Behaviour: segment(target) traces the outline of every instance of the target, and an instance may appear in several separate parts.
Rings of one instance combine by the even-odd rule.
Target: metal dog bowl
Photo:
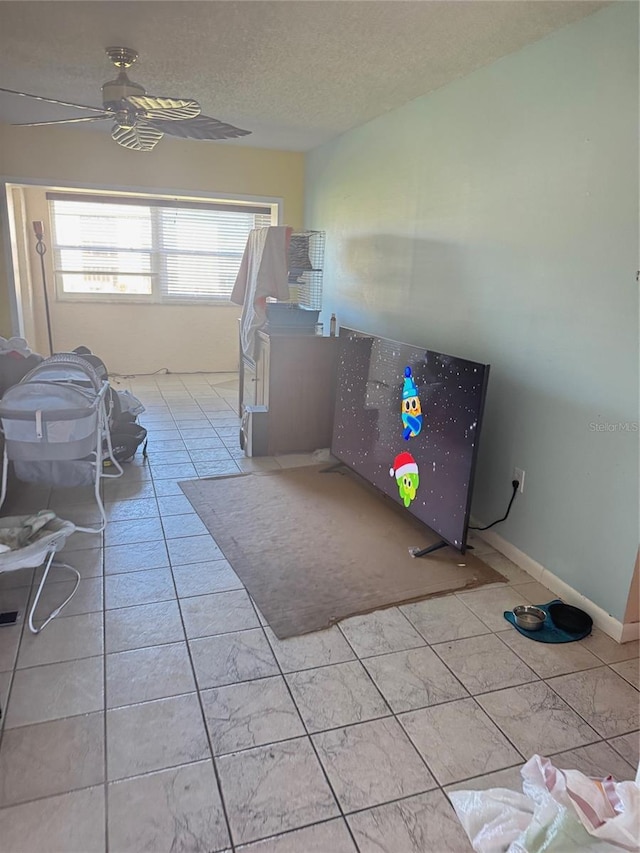
[[[535,631],[541,629],[546,618],[546,613],[538,607],[527,605],[515,606],[513,610],[516,624],[523,629],[530,631]]]

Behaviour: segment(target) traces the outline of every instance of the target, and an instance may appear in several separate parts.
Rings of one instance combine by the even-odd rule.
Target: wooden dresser
[[[261,419],[265,431],[264,440],[255,444],[262,446],[261,454],[270,455],[312,451],[330,446],[333,418],[338,349],[338,337],[322,337],[309,334],[281,334],[257,332],[255,362],[242,355],[240,374],[240,412],[243,417],[247,406],[265,407]]]

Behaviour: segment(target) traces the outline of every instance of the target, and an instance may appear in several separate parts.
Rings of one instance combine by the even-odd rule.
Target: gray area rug
[[[447,548],[417,560],[407,553],[410,546],[424,547],[438,541],[438,536],[351,473],[321,474],[318,466],[181,482],[181,488],[259,607],[277,637],[281,639],[323,629],[347,617],[378,609],[505,580],[500,574],[475,557]]]

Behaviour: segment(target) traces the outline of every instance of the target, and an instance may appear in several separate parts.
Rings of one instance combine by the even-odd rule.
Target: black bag
[[[146,440],[147,434],[147,430],[133,420],[131,415],[124,413],[113,425],[110,434],[114,458],[119,462],[123,462],[130,461],[135,455],[139,446]],[[146,458],[146,442],[142,452]]]
[[[108,372],[106,366],[102,360],[91,352],[87,347],[79,346],[73,350],[73,353],[79,356],[88,362],[94,369],[100,379],[104,381],[108,381]]]
[[[94,354],[86,346],[79,346],[73,350],[73,353],[87,361],[94,369],[100,379],[108,382],[108,371],[102,359]],[[120,400],[116,391],[109,385],[106,397],[107,409],[111,424],[118,419],[121,413],[121,407]]]

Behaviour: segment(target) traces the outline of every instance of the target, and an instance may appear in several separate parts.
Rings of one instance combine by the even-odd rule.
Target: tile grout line
[[[480,696],[503,691],[527,684],[532,684],[541,681],[546,681],[544,677],[540,676],[532,670],[536,676],[536,678],[530,681],[514,685],[509,685],[505,687],[498,688],[494,688],[490,690],[486,690],[471,694],[443,659],[438,654],[438,658],[467,693],[469,697]],[[215,634],[208,634],[192,637],[187,637],[187,641],[202,639],[215,636],[221,636],[228,634],[243,633],[250,630],[254,630],[259,626],[255,626],[252,628],[237,629],[233,631],[222,632]],[[209,595],[221,595],[230,592],[235,592],[246,591],[245,587],[238,588],[227,590],[219,590],[209,593],[193,596],[176,595],[176,599],[181,600],[187,598],[205,597]],[[24,670],[36,668],[42,666],[50,665],[50,663],[59,663],[72,662],[75,660],[86,659],[92,657],[98,657],[101,655],[88,655],[88,656],[57,661],[53,661],[49,663],[35,664],[30,667],[23,667]],[[376,655],[368,655],[365,657],[358,657],[354,649],[353,649],[356,659],[361,662],[379,657],[389,656],[397,653],[397,651],[387,652]],[[401,651],[407,651],[416,650],[420,648],[430,648],[437,653],[435,646],[444,645],[444,642],[440,643],[430,644],[427,641],[426,645],[400,650]],[[134,649],[123,649],[117,653],[121,653],[138,650],[144,648],[151,648],[160,645],[170,645],[166,643],[157,643],[150,646],[141,646]],[[411,711],[418,710],[428,707],[435,707],[455,700],[446,700],[443,702],[437,702],[426,705],[416,709],[410,709]],[[309,671],[311,669],[322,668],[336,664],[324,664],[314,667],[310,667],[305,670],[292,670],[286,674],[291,674],[295,672]],[[138,606],[146,606],[146,604],[138,604],[136,605],[130,605],[120,608],[114,608],[117,609],[129,609]],[[568,675],[589,671],[588,670],[574,670],[564,674]],[[599,662],[597,666],[588,669],[599,668],[606,665],[610,670],[612,666]],[[165,601],[171,601],[174,599],[168,599],[146,603],[149,604],[159,604]],[[159,571],[166,568],[174,569],[175,568],[179,570],[182,566],[179,565],[174,567],[159,567]],[[100,611],[93,611],[86,614],[76,614],[79,615],[89,615]],[[136,574],[136,572],[129,573],[117,573],[116,576],[120,574]],[[349,646],[352,648],[344,634],[342,634]],[[196,563],[194,564],[184,564],[187,565],[192,565],[197,566],[202,564]],[[559,677],[561,676],[548,676],[548,678]],[[16,663],[16,670],[20,669]],[[565,704],[567,704],[565,700],[560,697]],[[507,644],[507,648],[512,651],[509,646]],[[454,641],[444,641],[447,642],[456,642]],[[487,634],[483,634],[482,636],[487,636]],[[248,679],[249,682],[254,679]],[[401,714],[406,712],[397,712]],[[64,618],[62,614],[60,618]],[[467,640],[471,638],[463,638]],[[522,662],[526,664],[526,660]],[[573,710],[572,706],[568,706]],[[368,671],[365,666],[365,671]],[[245,682],[237,682],[240,683],[247,683]],[[378,690],[377,685],[375,685],[377,690]],[[140,704],[138,703],[130,703],[133,704]],[[516,652],[513,653],[518,656]],[[153,571],[152,569],[148,571]]]
[[[154,699],[147,699],[116,706],[106,710],[117,710],[125,708],[146,705],[155,702],[161,702],[167,699],[174,699],[181,696],[193,695],[199,691],[206,691],[215,690],[245,685],[268,680],[277,676],[272,675],[257,677],[256,678],[205,687],[200,688],[166,696],[161,696]],[[310,736],[354,727],[363,723],[386,719],[393,716],[398,717],[402,715],[424,710],[431,708],[439,708],[460,701],[467,701],[470,699],[475,699],[475,696],[468,696],[461,699],[451,700],[434,704],[396,713],[392,711],[388,714],[378,715],[369,719],[321,729],[309,733]],[[39,725],[43,725],[60,720],[72,719],[76,717],[82,717],[94,713],[101,713],[98,711],[90,711],[76,714],[68,714],[62,717],[57,717],[32,723],[27,723],[23,725],[10,727],[7,731],[13,731]],[[605,736],[595,732],[598,736],[595,740],[585,744],[557,751],[562,752],[569,751],[600,742],[640,732],[640,729],[631,729],[616,735]],[[257,748],[252,746],[233,750],[231,752],[219,753],[220,756],[243,752],[252,749]],[[140,651],[159,647],[157,646],[151,646],[138,649],[123,650],[122,652],[110,653],[111,654],[124,654],[130,651]],[[278,739],[272,743],[283,743],[295,739],[300,736],[292,736]],[[169,644],[158,644],[161,645],[179,645],[184,641],[176,641],[175,643]],[[287,673],[282,672],[286,682],[286,675],[291,675],[295,672]],[[312,669],[298,671],[301,672],[311,672]],[[480,706],[481,710],[486,714],[487,712]],[[356,661],[345,661],[344,663],[354,662]],[[498,728],[500,727],[490,718]],[[503,688],[504,691],[511,688]],[[502,692],[500,691],[490,691],[493,692]],[[254,630],[259,630],[259,628],[255,628]],[[225,636],[223,635],[214,635],[217,636]],[[490,772],[498,772],[496,771],[487,771]],[[134,774],[137,775],[145,775],[143,774]],[[475,774],[478,775],[486,775],[484,774]],[[508,739],[508,735],[504,736]],[[446,785],[454,783],[446,783]],[[189,641],[187,640],[187,646]],[[322,668],[328,668],[327,666]]]
[[[189,660],[202,722],[211,760],[224,819],[228,835],[231,845],[231,852],[236,850],[230,824],[228,811],[223,790],[219,771],[216,760],[210,735],[196,671],[184,621],[182,610],[172,569],[171,576],[180,618],[184,635],[184,640]]]
[[[584,716],[557,691],[549,681],[554,678],[559,678],[584,672],[591,672],[595,669],[601,668],[599,666],[590,668],[586,670],[580,670],[572,672],[540,679],[560,700],[566,706],[592,731],[604,740],[606,736],[600,734],[598,730],[586,720]],[[508,648],[510,648],[506,642],[499,637],[500,641]],[[526,663],[515,650],[512,649],[517,656]],[[610,668],[608,664],[603,664],[605,667]]]
[[[552,685],[547,685],[547,680],[532,669],[520,655],[507,644],[497,635],[500,633],[489,629],[489,633],[498,637],[508,649],[509,649],[537,676],[533,680],[514,685],[510,685],[506,687],[496,688],[490,690],[477,692],[472,694],[451,669],[445,660],[438,654],[438,658],[445,666],[467,692],[470,698],[474,700],[476,705],[490,720],[494,724],[498,730],[509,743],[524,760],[527,760],[521,751],[512,740],[510,736],[503,730],[498,721],[495,720],[492,715],[487,712],[478,701],[476,697],[502,692],[518,687],[522,687],[531,684],[543,683],[553,689]],[[589,742],[576,747],[572,747],[571,749],[576,749],[599,742],[604,742],[607,738],[599,732],[585,720],[579,712],[554,690],[554,692],[569,709],[582,719],[587,726],[598,735],[598,740]],[[456,642],[456,640],[447,641],[431,644],[423,637],[427,643],[427,647],[431,648],[437,655],[437,650],[432,646],[443,645],[447,642]],[[460,701],[458,700],[449,700],[448,702],[440,703],[435,703],[432,705],[424,706],[421,708],[412,710],[423,710],[430,707],[436,707],[445,704],[449,704],[453,701]],[[414,629],[420,633],[418,628],[413,624],[408,616],[404,612],[402,614],[408,621]],[[580,673],[589,670],[576,670],[566,674],[568,675]],[[347,642],[349,642],[347,636],[342,632]],[[488,636],[488,634],[477,635],[480,636]],[[600,668],[599,666],[588,669]],[[472,638],[461,638],[464,639],[474,639]],[[368,656],[368,659],[374,656]],[[406,736],[410,737],[408,732]],[[482,776],[487,774],[478,774]],[[458,784],[457,783],[447,783],[450,784]],[[552,677],[560,677],[558,676],[549,676]],[[403,713],[410,713],[408,712],[400,712]],[[492,772],[499,772],[497,771],[489,771]],[[399,720],[400,724],[402,725],[401,721]],[[403,730],[406,731],[403,726]]]
[[[403,613],[404,616],[425,642],[428,647],[436,651],[436,647],[465,640],[471,640],[477,637],[484,637],[494,634],[503,642],[508,650],[513,652],[518,658],[536,674],[538,679],[556,678],[565,675],[570,675],[580,672],[584,672],[604,666],[610,667],[614,673],[622,678],[626,678],[615,671],[614,666],[629,661],[636,660],[636,658],[625,658],[620,661],[614,661],[608,662],[603,660],[594,652],[590,652],[596,662],[593,666],[584,667],[580,669],[557,673],[550,675],[541,675],[514,649],[505,641],[502,635],[507,633],[508,629],[504,631],[492,631],[489,627],[485,632],[467,637],[456,637],[446,640],[439,640],[435,642],[430,642],[411,621],[407,615]],[[117,577],[134,574],[141,572],[160,571],[167,569],[175,569],[179,571],[184,568],[192,568],[213,562],[227,563],[227,559],[223,558],[187,563],[171,564],[167,559],[167,564],[162,566],[150,566],[139,569],[132,569],[120,572],[107,572],[107,577]],[[244,585],[240,587],[232,587],[228,589],[220,589],[205,593],[197,593],[193,595],[180,595],[180,598],[196,598],[208,595],[218,595],[229,592],[234,592],[245,588]],[[362,655],[357,659],[365,660],[397,654],[397,650],[372,654]],[[119,545],[106,547],[125,547],[132,544],[150,544],[158,542],[166,543],[174,539],[168,540],[162,538],[139,543],[126,543]],[[117,608],[107,608],[117,610],[142,606],[146,604],[161,603],[162,599],[155,602],[145,602],[141,604],[135,604],[123,605]],[[95,575],[83,576],[82,580],[97,580],[103,576],[99,574]],[[65,579],[52,579],[49,584],[68,583]],[[423,648],[423,645],[406,648],[398,651],[408,651],[412,648]],[[24,589],[31,584],[18,587],[12,587],[9,589]],[[99,611],[87,611],[87,614],[72,614],[72,616],[85,615]],[[64,610],[58,618],[66,618]],[[191,515],[196,513],[183,513],[179,515]],[[193,538],[189,537],[175,537],[176,539],[187,538]],[[198,534],[203,537],[211,534]],[[634,689],[639,689],[629,682]],[[90,548],[82,550],[95,550]],[[215,635],[202,635],[206,637]],[[445,661],[441,658],[442,662],[446,665]],[[225,633],[235,633],[233,632],[221,632]],[[325,663],[319,666],[326,666]]]
[[[380,719],[391,715],[396,716],[406,713],[410,713],[432,707],[437,707],[465,699],[473,698],[506,691],[512,689],[542,682],[547,683],[547,678],[554,678],[581,673],[603,668],[612,669],[609,664],[599,663],[596,667],[592,667],[582,670],[575,670],[555,676],[550,676],[546,678],[540,676],[536,673],[536,678],[532,680],[512,685],[480,691],[472,694],[468,690],[455,674],[448,666],[445,661],[438,656],[438,660],[445,666],[466,692],[466,696],[456,699],[434,702],[427,705],[422,705],[418,707],[396,712],[390,708],[390,714],[380,715],[374,719]],[[393,652],[387,652],[376,655],[369,655],[363,658],[356,657],[350,661],[341,661],[336,663],[322,664],[311,667],[307,667],[302,669],[282,670],[284,676],[311,671],[315,669],[326,669],[343,663],[347,663],[357,661],[363,664],[365,671],[370,678],[371,677],[363,662],[381,657],[387,657],[402,651],[414,651],[423,648],[429,648],[435,651],[435,649],[427,644],[427,645],[403,649]],[[219,595],[231,592],[246,592],[246,587],[237,588],[217,591],[194,596],[177,595],[172,598],[163,599],[156,601],[105,610],[103,612],[104,616],[109,612],[116,610],[129,610],[134,608],[166,603],[176,600],[178,602],[184,599],[203,597],[211,595]],[[26,671],[60,663],[72,663],[77,660],[84,660],[108,656],[105,650],[104,653],[57,660],[35,664],[31,666],[21,668],[17,666],[17,658],[15,668],[16,672],[21,671]],[[186,643],[200,640],[237,634],[247,633],[265,627],[259,624],[252,627],[236,629],[231,631],[220,632],[215,634],[206,634],[195,636],[186,636]],[[180,644],[182,640],[179,641],[155,643],[148,645],[122,649],[108,653],[112,655],[138,651],[151,648]],[[87,616],[100,614],[100,610],[64,617],[60,614],[60,618],[74,618],[77,616]],[[254,679],[245,679],[235,682],[231,684],[244,684],[261,680],[272,676],[267,676]],[[557,694],[564,704],[567,704],[570,709],[580,716],[576,710],[559,694]],[[143,704],[148,701],[156,701],[154,700],[143,700],[140,702],[132,702],[118,707],[126,707],[129,705]],[[342,725],[320,730],[321,731],[329,731],[343,727]],[[71,714],[56,719],[66,719],[75,716],[83,716],[81,715]],[[218,687],[231,686],[228,684],[223,685],[215,685],[211,688],[202,688],[205,689],[217,689]],[[381,692],[374,680],[371,679],[375,687],[377,692]],[[621,733],[626,734],[632,733],[635,729]],[[606,739],[610,736],[600,735],[601,739]],[[354,723],[345,724],[344,728],[355,724]],[[624,678],[613,670],[612,670],[618,677]],[[388,704],[386,698],[381,694],[384,701]],[[30,723],[26,725],[36,725],[40,723]],[[185,693],[180,693],[172,695],[185,695]],[[584,721],[587,725],[591,725],[585,719]],[[629,685],[637,691],[633,684]],[[174,568],[180,569],[181,565]],[[170,697],[158,697],[161,699]],[[611,737],[615,737],[619,735],[611,735]],[[441,643],[434,645],[443,645]],[[188,693],[194,691],[185,691]],[[193,564],[197,566],[201,564]]]
[[[478,693],[471,694],[465,686],[442,658],[438,654],[438,658],[449,671],[454,678],[459,682],[462,687],[469,695],[481,712],[485,714],[491,722],[495,725],[498,730],[518,754],[522,757],[525,762],[527,760],[521,751],[512,740],[508,734],[504,731],[500,725],[480,704],[477,700],[476,697],[505,691],[513,688],[541,682],[547,684],[546,680],[540,676],[521,658],[522,662],[538,677],[532,681],[526,682],[516,685],[511,685],[507,687],[499,688],[487,691],[482,691]],[[565,700],[555,690],[553,691],[570,710],[577,714],[594,733],[598,735],[598,739],[575,747],[571,747],[568,749],[562,751],[566,752],[592,745],[596,743],[607,743],[607,736],[601,734],[580,715],[576,709]],[[422,635],[417,627],[413,624],[408,616],[398,606],[398,609],[409,623],[420,635],[426,642],[426,647],[431,648],[437,655],[437,651],[432,647],[435,645],[444,645],[445,642],[456,642],[456,640],[446,641],[440,643],[430,644]],[[439,788],[446,794],[445,787],[455,784],[459,784],[458,781],[452,782],[442,786],[437,780],[437,778],[429,766],[427,761],[423,758],[424,762],[431,773]],[[428,708],[440,706],[461,700],[449,700],[446,702],[436,703],[429,705],[407,712],[398,712],[401,713],[410,713],[414,711],[423,710]],[[422,757],[422,755],[413,741],[409,733],[407,732],[400,719],[397,720],[414,747]],[[356,655],[358,660],[362,661],[355,649],[349,641],[345,633],[341,630],[340,632],[348,644]],[[365,658],[365,660],[380,656],[393,654],[396,652],[389,652],[377,656],[370,655]],[[578,670],[567,673],[567,675],[580,673],[587,670]],[[414,650],[417,648],[422,648],[422,646],[417,647],[410,647],[409,649],[405,649],[402,651],[409,651]],[[493,634],[497,636],[499,632],[489,629],[489,634]],[[499,768],[495,771],[489,771],[492,772],[499,772],[503,769],[510,769],[508,768]],[[476,776],[470,778],[478,778],[483,775],[488,775],[486,774],[477,774]],[[507,648],[511,648],[499,637]],[[517,657],[521,657],[513,650],[512,650]],[[397,717],[396,713],[392,710],[393,715]],[[482,634],[481,636],[488,636],[488,634]],[[340,629],[339,622],[336,626]],[[464,639],[474,639],[472,638],[461,638]],[[599,666],[590,668],[600,668]],[[551,685],[547,685],[552,689],[553,689]],[[552,754],[555,755],[559,753],[557,752]],[[610,665],[603,664],[610,667]]]
[[[191,672],[196,690],[196,694],[205,735],[207,742],[221,806],[232,852],[236,849],[229,819],[229,814],[225,800],[222,784],[205,712],[199,683],[188,637],[175,577],[173,573],[173,566],[169,558],[169,567],[182,628],[184,635],[184,640],[191,668]],[[152,471],[152,477],[153,489],[157,500],[158,496]],[[169,556],[169,547],[165,537],[165,547]]]
[[[492,771],[487,774],[479,774],[442,785],[436,782],[434,787],[420,791],[414,794],[409,794],[371,806],[355,809],[344,812],[345,817],[349,815],[377,808],[437,790],[441,790],[447,796],[447,789],[453,786],[483,778],[487,775],[491,775],[514,769],[520,766],[519,764],[512,764],[507,767]],[[172,770],[195,765],[196,764],[205,763],[210,759],[204,758],[172,765],[155,770],[147,771],[129,776],[124,776],[110,781],[114,783],[126,782],[135,779],[140,779],[167,770]],[[18,806],[26,805],[55,797],[62,796],[66,794],[90,789],[95,787],[99,787],[101,783],[88,785],[72,787],[65,791],[54,794],[50,794],[21,801],[0,807],[0,812]],[[218,757],[240,754],[264,747],[299,740],[305,737],[303,734],[297,736],[256,746],[249,747],[231,752],[222,754]],[[558,752],[550,753],[548,757],[553,758],[587,747],[603,744],[611,746],[606,738],[582,746],[569,748]],[[337,816],[329,818],[303,825],[302,827],[297,827],[291,830],[284,830],[282,833],[278,832],[271,836],[266,836],[255,841],[245,843],[254,843],[283,834],[287,834],[310,826],[335,820]],[[636,769],[630,764],[626,758],[611,747],[616,753],[630,768],[633,773]],[[195,695],[196,691],[190,693],[181,695]],[[635,732],[626,733],[631,735]],[[99,711],[89,713],[100,713]],[[278,676],[269,676],[273,678]],[[311,734],[306,736],[310,738]]]
[[[174,566],[171,560],[164,524],[162,524],[172,580],[185,640],[185,644],[190,664],[205,733],[208,745],[227,832],[232,852],[236,849],[219,771],[203,703],[200,686],[194,664],[192,654],[181,605],[181,599],[178,592],[174,571]],[[189,456],[195,472],[195,478],[199,477],[198,467],[191,455],[191,451],[185,444],[185,448]],[[154,491],[158,500],[158,494],[155,487],[155,479],[151,468]],[[181,438],[184,442],[185,438],[182,430],[178,427]],[[182,565],[199,565],[196,563],[188,563]],[[220,438],[216,432],[215,435]],[[212,541],[216,541],[211,537]]]
[[[431,788],[421,793],[427,793],[431,790],[438,790],[442,792],[445,797],[450,808],[453,810],[453,807],[443,786],[439,781],[437,776],[430,766],[426,758],[418,748],[412,737],[406,729],[399,717],[388,702],[387,703],[393,716],[415,751],[422,761],[436,786],[436,788]],[[382,691],[378,688],[367,668],[362,662],[353,646],[344,632],[340,631],[345,640],[356,656],[367,673],[368,676],[382,695]],[[469,694],[469,698],[474,698],[456,676],[449,670],[455,679],[465,691]],[[413,624],[403,612],[402,614],[413,629],[417,630]],[[413,796],[419,796],[420,794],[407,795],[401,799],[407,799]],[[449,704],[457,700],[450,700],[443,703],[435,703],[438,704]],[[426,648],[431,648],[425,639]],[[435,705],[431,705],[423,707],[435,707]],[[450,667],[443,663],[448,670]],[[520,751],[516,749],[516,752],[521,755]],[[422,645],[416,648],[424,648]],[[403,651],[411,651],[411,648]],[[368,809],[363,809],[360,811],[365,811]],[[412,709],[415,710],[424,710],[422,709]],[[411,713],[409,712],[399,712],[402,713]],[[380,805],[385,805],[388,803],[384,803]],[[383,699],[387,700],[383,695]],[[375,806],[368,808],[375,808]],[[340,627],[338,622],[337,626]]]
[[[437,652],[433,647],[434,644],[430,643],[423,635],[418,628],[411,620],[407,614],[399,607],[398,609],[412,628],[419,634],[426,643],[428,648],[431,649],[441,663],[443,664],[450,674],[465,692],[471,697],[474,697],[471,692],[448,664]],[[482,637],[486,635],[478,635]]]
[[[315,756],[324,778],[333,797],[340,814],[355,847],[356,853],[360,853],[360,848],[356,841],[355,837],[348,822],[343,808],[331,782],[327,771],[319,755],[315,744],[296,702],[290,686],[284,673],[260,618],[255,602],[247,592],[248,597],[259,623],[262,634],[266,641],[291,700],[300,720],[307,739]],[[254,839],[254,843],[263,839]],[[300,829],[305,827],[297,827]]]
[[[627,661],[617,662],[613,664],[606,664],[613,672],[622,678],[633,687],[636,691],[640,692],[640,687],[637,687],[634,683],[630,681],[628,677],[617,672],[614,668],[615,664],[616,666]],[[632,658],[627,659],[633,661],[638,659]],[[554,677],[559,677],[558,675]]]
[[[258,848],[266,842],[286,836],[290,836],[294,833],[310,828],[325,825],[335,821],[343,821],[352,840],[353,836],[345,816],[337,815],[325,819],[317,820],[296,828],[283,830],[255,840],[243,843],[238,849],[240,851],[248,845],[254,845]],[[360,848],[356,845],[354,849],[354,853],[360,853]],[[306,853],[306,851],[298,851],[298,853]],[[323,849],[322,853],[326,853]],[[400,853],[400,851],[395,852]]]
[[[473,700],[476,707],[488,717],[502,735],[522,758],[522,753],[515,745],[493,718],[488,714],[476,700],[476,695],[483,695],[481,694],[471,694],[471,693],[443,659],[437,653],[423,636],[405,613],[398,608],[405,619],[412,628],[417,631],[419,635],[425,642],[426,646],[411,647],[403,651],[410,651],[416,648],[427,648],[431,649],[440,661],[467,694],[467,696],[460,699],[449,700],[439,703],[435,703],[400,713],[411,713],[433,707],[437,707],[459,701],[465,700],[469,698]],[[437,777],[420,751],[409,733],[399,717],[392,709],[393,714],[401,728],[411,743],[422,759],[425,765],[432,776],[438,787],[446,795],[443,785],[438,781]],[[342,630],[341,633],[356,655],[356,651],[349,641],[347,636]],[[375,656],[370,656],[364,659],[369,659]],[[510,688],[498,688],[506,690]],[[488,692],[498,692],[493,690]],[[368,671],[365,664],[364,668]],[[340,627],[338,622],[338,629]]]
[[[2,718],[0,728],[0,750],[1,750],[7,728],[6,723],[14,681],[16,676],[18,660],[20,654],[24,633],[27,627],[29,608],[34,589],[37,569],[33,569],[31,583],[29,586],[29,592],[27,596],[21,628],[19,635],[12,667],[10,671],[9,687],[6,694],[5,706],[2,710]]]
[[[608,736],[604,735],[601,735],[599,731],[585,719],[583,715],[566,700],[561,695],[546,679],[544,682],[547,686],[561,702],[565,705],[582,720],[587,727],[597,735],[599,739],[606,740]],[[580,672],[590,672],[594,670],[588,670]],[[572,675],[578,673],[567,673],[567,675]],[[610,737],[619,736],[615,734]],[[623,732],[620,734],[625,734],[628,732]],[[556,677],[563,677],[561,676],[553,676]]]
[[[23,806],[66,795],[72,793],[89,790],[93,788],[105,787],[112,783],[126,782],[135,779],[140,779],[158,772],[175,769],[199,763],[207,760],[206,758],[199,761],[192,761],[178,765],[174,765],[155,771],[150,771],[132,776],[128,776],[115,779],[110,782],[98,782],[91,784],[73,786],[63,791],[18,801],[5,806],[0,807],[0,812],[17,807]],[[16,851],[10,851],[10,853],[16,853]],[[90,713],[101,713],[99,711]],[[22,850],[17,853],[23,853]]]
[[[498,638],[506,648],[514,653],[522,662],[529,669],[537,676],[531,681],[492,690],[479,692],[472,694],[472,698],[498,692],[541,682],[548,686],[572,712],[576,714],[583,722],[603,740],[606,740],[606,736],[602,735],[568,702],[554,689],[552,685],[548,684],[548,679],[560,677],[564,675],[569,675],[578,674],[582,672],[587,672],[598,668],[602,665],[611,668],[611,665],[604,662],[600,662],[595,666],[580,670],[573,670],[569,672],[560,674],[553,676],[542,676],[537,673],[517,651],[510,646],[500,635],[507,632],[489,629],[490,633]],[[522,753],[511,740],[511,739],[496,720],[482,707],[479,702],[475,702],[480,708],[492,721],[503,735],[522,756]],[[433,646],[443,645],[447,642],[456,642],[456,640],[452,640],[431,644],[427,642],[430,648],[437,654],[439,659],[450,669],[448,665]],[[482,621],[471,609],[465,602],[459,599],[464,606],[477,618]],[[419,629],[413,624],[408,616],[404,612],[402,613],[419,634]],[[596,660],[600,661],[597,655],[592,652]],[[483,634],[475,636],[487,636],[487,634]],[[591,742],[587,744],[583,744],[583,746],[591,745]],[[474,639],[472,637],[461,639]],[[450,670],[454,676],[456,675]]]
[[[346,728],[351,728],[357,725],[382,719],[388,719],[391,717],[395,718],[400,726],[403,733],[406,736],[414,750],[425,766],[435,784],[435,787],[430,788],[390,800],[386,800],[382,803],[378,803],[371,806],[366,806],[360,809],[355,809],[345,812],[342,808],[342,806],[331,785],[330,786],[338,805],[347,825],[350,834],[355,844],[355,839],[352,832],[349,823],[346,819],[347,815],[355,814],[372,810],[384,806],[389,805],[426,794],[436,790],[441,791],[445,798],[450,808],[453,810],[452,806],[445,788],[451,785],[459,784],[467,780],[464,779],[453,782],[447,783],[446,786],[439,782],[436,775],[431,769],[427,761],[424,757],[399,719],[398,716],[373,680],[366,667],[358,656],[354,647],[353,647],[344,633],[340,631],[346,642],[356,656],[355,660],[359,662],[371,680],[374,686],[391,712],[390,714],[382,717],[375,717],[371,719],[358,721],[340,726],[331,727],[327,729],[323,729],[319,732],[315,732],[312,734],[320,734],[326,731],[337,731]],[[307,735],[311,741],[313,747],[321,767],[324,771],[324,766],[316,751],[312,736],[308,731],[304,720],[301,721],[307,731]],[[339,664],[326,664],[322,667],[312,667],[305,670],[299,670],[297,671],[308,672],[312,669],[326,668],[330,666],[336,666]],[[500,772],[520,765],[513,764],[505,768],[498,768],[497,770],[489,772]],[[440,703],[436,703],[436,705],[429,705],[423,707],[436,707],[437,705],[450,704],[450,703],[458,700],[449,700],[446,702]],[[295,698],[289,689],[290,696],[297,711],[298,707]],[[281,674],[288,688],[289,688],[285,673],[281,669]],[[522,753],[512,744],[511,744],[517,753],[522,757]],[[279,667],[281,666],[274,652],[274,656]],[[477,776],[469,778],[478,778],[481,776],[487,774],[478,774]],[[400,650],[401,651],[412,651],[412,648]],[[475,699],[471,694],[466,698]],[[503,734],[501,729],[494,723],[500,732]],[[271,644],[267,635],[267,641],[271,647]],[[425,648],[425,646],[412,647],[415,648]],[[352,663],[355,661],[346,661],[343,663]],[[478,706],[483,713],[487,713],[479,706]],[[336,627],[340,628],[339,623],[336,623]],[[246,750],[238,750],[235,752],[241,752]],[[426,648],[430,648],[428,642]],[[390,652],[386,654],[394,654],[394,652]],[[261,838],[259,842],[266,840]],[[378,656],[371,655],[369,658]],[[423,710],[423,708],[419,709],[413,709],[416,710]],[[289,738],[288,740],[293,740],[293,738]],[[267,836],[271,838],[276,836]],[[464,685],[460,685],[465,689]],[[402,713],[409,713],[407,712],[399,712]],[[262,626],[263,630],[264,632],[264,626]]]
[[[508,742],[524,760],[526,762],[527,759],[513,741],[511,737],[505,732],[499,723],[489,712],[485,710],[476,697],[480,696],[508,690],[520,686],[524,686],[528,684],[546,683],[544,679],[541,677],[514,651],[514,653],[536,677],[536,679],[517,685],[510,685],[509,687],[499,688],[496,689],[473,694],[469,692],[476,705],[489,719]],[[438,653],[436,649],[433,649],[434,652],[451,673],[455,676],[455,674],[444,660]],[[499,632],[491,631],[491,635],[496,636],[503,644],[506,648],[510,649],[507,643],[502,640],[498,635]],[[407,615],[402,613],[409,622],[415,628]],[[575,710],[568,703],[564,703],[572,710]],[[442,645],[445,643],[437,643],[433,645]],[[591,725],[589,728],[595,731]],[[464,688],[466,686],[460,682]],[[465,639],[474,639],[472,638],[462,638]],[[486,634],[478,636],[487,636]],[[460,602],[465,606],[464,602]],[[448,641],[452,643],[456,641]],[[450,783],[454,785],[458,783]],[[480,617],[476,616],[481,621]],[[470,608],[466,607],[472,612]]]
[[[603,666],[610,666],[594,655],[596,662],[594,666],[589,666],[579,670],[574,670],[564,673],[558,673],[551,675],[542,676],[529,664],[527,662],[517,649],[512,648],[501,635],[503,633],[508,633],[505,631],[503,632],[494,632],[496,636],[505,647],[511,651],[530,669],[537,675],[539,679],[545,681],[548,679],[560,677],[567,675],[576,674],[582,672],[586,672]]]
[[[103,766],[104,780],[104,827],[105,853],[109,852],[109,799],[108,776],[108,738],[107,715],[107,666],[106,651],[107,647],[106,640],[106,563],[105,550],[103,546],[102,553],[102,630],[103,652],[103,726],[104,748]],[[103,539],[107,538],[103,534]]]
[[[440,787],[436,776],[429,765],[426,759],[422,754],[402,724],[397,714],[378,686],[352,644],[344,632],[341,629],[340,632],[360,663],[366,674],[373,685],[378,692],[389,709],[391,714],[396,721],[407,738],[422,761],[434,782]],[[411,651],[415,649],[411,648],[403,651]],[[423,646],[413,648],[424,648]],[[340,628],[339,623],[337,623],[339,630]],[[409,622],[412,628],[414,626]],[[464,685],[461,685],[465,691]],[[401,614],[406,618],[405,614]]]

